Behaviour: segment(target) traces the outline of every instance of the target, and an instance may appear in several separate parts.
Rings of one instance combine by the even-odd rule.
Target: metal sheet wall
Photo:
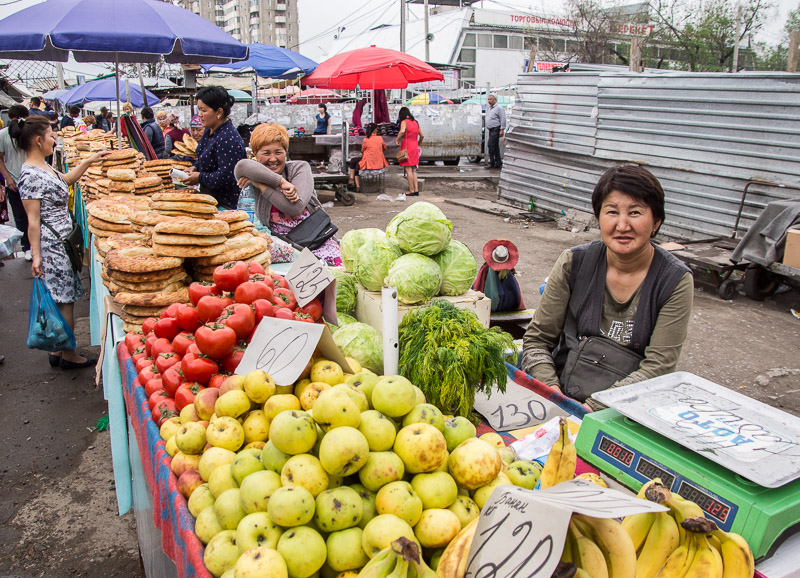
[[[500,186],[500,196],[525,206],[532,200],[537,207],[558,213],[570,208],[591,212],[590,195],[598,176],[607,168],[627,161],[646,165],[661,181],[667,196],[667,218],[662,231],[677,238],[732,235],[745,184],[749,179],[800,186],[800,76],[773,73],[727,74],[582,72],[565,74],[524,74],[519,77],[517,102],[512,116]],[[740,231],[749,227],[768,201],[797,195],[776,187],[760,186],[751,188],[743,211]]]

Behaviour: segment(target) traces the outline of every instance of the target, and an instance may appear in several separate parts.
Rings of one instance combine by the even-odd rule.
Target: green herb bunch
[[[471,418],[476,391],[489,392],[495,384],[504,393],[507,377],[504,359],[504,350],[513,346],[513,337],[498,328],[486,329],[472,311],[460,309],[448,301],[436,298],[427,306],[413,310],[404,316],[399,326],[399,372],[421,389],[429,402],[440,408],[444,412]]]

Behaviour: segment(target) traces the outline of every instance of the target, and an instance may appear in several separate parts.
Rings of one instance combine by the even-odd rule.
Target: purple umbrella
[[[86,102],[97,101],[109,101],[114,100],[117,94],[124,90],[124,81],[118,80],[114,77],[108,77],[75,86],[56,98],[67,106],[80,105]],[[129,84],[130,102],[136,108],[155,105],[161,102],[159,98],[149,91],[145,91],[147,98],[146,104],[140,87],[134,84]]]

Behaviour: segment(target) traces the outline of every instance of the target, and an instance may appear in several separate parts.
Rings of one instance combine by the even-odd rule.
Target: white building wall
[[[476,55],[475,84],[477,88],[485,87],[489,83],[494,87],[514,85],[520,72],[524,71],[526,55],[518,50],[485,49],[477,51]]]

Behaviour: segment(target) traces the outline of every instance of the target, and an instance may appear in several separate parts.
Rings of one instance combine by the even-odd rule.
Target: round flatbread
[[[172,219],[172,217],[148,210],[137,211],[130,215],[130,222],[138,225],[153,226],[161,222],[167,221]]]
[[[169,159],[156,159],[152,160],[147,160],[142,164],[147,168],[153,168],[165,166],[168,167],[172,167],[172,161]]]
[[[149,210],[150,203],[148,197],[138,197],[130,194],[120,193],[115,193],[104,196],[103,201],[110,203],[117,203],[131,208],[134,212],[138,211]]]
[[[167,308],[163,306],[147,306],[126,305],[122,306],[122,310],[130,314],[130,315],[147,318],[148,317],[157,317]]]
[[[199,202],[182,202],[160,201],[154,198],[152,208],[155,210],[160,210],[181,211],[208,214],[215,214],[218,212],[215,205]],[[157,195],[161,196],[168,194],[162,192]]]
[[[104,280],[104,283],[112,294],[121,293],[131,293],[144,294],[157,292],[166,293],[177,291],[186,286],[186,282],[180,281],[167,284],[160,282],[149,283],[136,285],[132,284],[127,284],[123,286],[112,280]]]
[[[255,255],[246,260],[250,261],[254,261],[262,265],[267,266],[271,264],[271,254],[269,250],[267,250],[262,253]]]
[[[96,180],[94,186],[97,188],[103,189],[107,190],[109,183],[111,182],[110,179],[102,178]]]
[[[225,210],[219,212],[216,218],[219,220],[222,220],[230,224],[241,221],[247,220],[249,216],[247,212],[240,210]]]
[[[229,228],[227,223],[213,219],[209,220],[203,220],[187,218],[175,218],[164,222],[158,223],[155,227],[155,233],[166,233],[188,235],[224,235],[228,233]]]
[[[195,150],[199,142],[195,139],[189,134],[184,134],[182,138],[182,142],[193,150]]]
[[[134,231],[132,223],[123,224],[105,221],[97,218],[89,214],[87,218],[88,224],[95,228],[118,233],[131,233]]]
[[[124,149],[120,149],[112,151],[105,159],[107,161],[114,161],[124,159],[135,158],[137,151],[131,148]]]
[[[159,208],[158,212],[164,215],[174,217],[189,218],[199,220],[208,220],[213,219],[215,215],[210,213],[198,213],[183,211],[176,211],[160,209]]]
[[[174,303],[185,303],[189,302],[188,288],[185,287],[177,291],[165,293],[136,293],[122,292],[114,296],[114,302],[124,305],[151,306],[168,306]]]
[[[117,280],[127,282],[148,282],[161,281],[172,277],[184,271],[183,266],[157,271],[136,273],[132,273],[110,269],[106,267],[102,269],[110,280],[115,281]]]
[[[217,201],[213,196],[199,193],[195,193],[182,190],[183,191],[166,192],[158,195],[154,195],[153,201],[157,202],[161,201],[166,202],[179,202],[202,203],[212,205],[216,207]]]
[[[218,265],[228,261],[247,260],[254,256],[262,253],[268,249],[268,242],[262,237],[251,236],[251,244],[246,246],[228,250],[212,257],[198,259],[198,265],[206,266],[213,265]],[[230,240],[225,243],[226,247]]]
[[[143,247],[129,247],[110,250],[106,256],[106,264],[109,269],[112,269],[134,273],[157,271],[178,267],[182,264],[183,260],[177,257],[157,256],[151,248]]]
[[[248,229],[254,229],[254,224],[247,220],[242,221],[237,221],[229,224],[229,232],[232,233],[239,231],[242,231]]]
[[[154,317],[154,315],[138,315],[132,314],[128,312],[123,308],[122,312],[119,313],[119,317],[126,323],[130,323],[134,325],[142,326],[144,321],[150,317]]]
[[[142,324],[136,323],[127,322],[123,321],[122,327],[124,332],[129,333],[142,333]]]
[[[115,231],[108,231],[103,229],[99,229],[89,224],[87,227],[91,233],[97,237],[109,237],[114,235],[119,233]]]
[[[107,174],[108,178],[114,181],[133,181],[136,177],[136,173],[133,169],[129,169],[109,168]]]
[[[187,245],[162,245],[154,241],[153,244],[153,249],[156,254],[180,257],[189,258],[197,258],[215,256],[225,251],[225,246],[223,242],[216,245],[205,246]]]
[[[221,244],[226,241],[226,237],[222,235],[192,235],[170,234],[155,233],[153,236],[153,242],[163,245],[186,245],[207,246]]]
[[[186,271],[182,271],[168,278],[160,280],[141,282],[124,281],[117,279],[110,279],[111,282],[126,290],[137,292],[145,292],[162,291],[169,287],[179,283],[188,277]],[[181,287],[173,287],[173,290]]]
[[[115,169],[129,169],[138,170],[139,164],[136,159],[125,159],[127,160],[115,161],[104,161],[102,165],[102,169],[106,174],[108,170]]]
[[[105,238],[107,237],[95,237],[94,242],[97,252],[104,256],[108,252],[113,248],[109,244],[108,239],[111,237]]]
[[[120,193],[133,194],[135,191],[135,187],[133,181],[117,181],[111,180],[108,187],[108,193]]]
[[[103,221],[122,224],[130,224],[129,216],[134,212],[134,209],[126,205],[107,201],[96,201],[87,205],[87,210],[90,215]]]
[[[149,188],[154,187],[161,187],[162,181],[160,177],[156,175],[141,176],[142,174],[134,179],[134,184],[137,189]]]
[[[118,234],[112,236],[107,239],[107,243],[110,249],[120,248],[125,246],[140,245],[145,241],[145,236],[140,233],[133,232],[131,233]]]

